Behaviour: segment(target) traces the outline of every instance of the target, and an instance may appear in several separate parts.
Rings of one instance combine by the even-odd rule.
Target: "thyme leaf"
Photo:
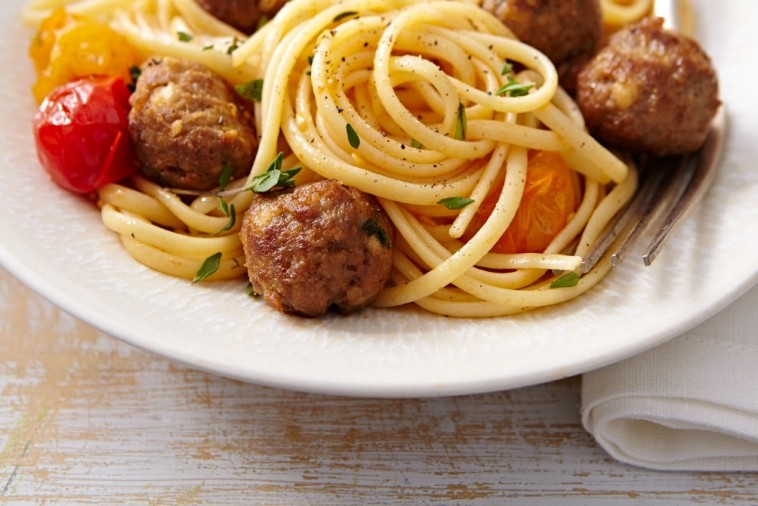
[[[238,94],[247,99],[258,102],[261,102],[262,98],[264,79],[256,79],[245,83],[236,85],[235,88]]]
[[[222,254],[221,252],[217,252],[204,260],[200,267],[196,272],[192,281],[192,285],[203,280],[215,273],[218,269],[220,265]]]
[[[465,108],[463,104],[459,103],[456,121],[455,136],[456,140],[465,140],[467,131],[467,121]]]
[[[347,122],[346,127],[346,131],[349,144],[352,148],[357,149],[360,145],[361,140],[357,133],[351,124]]]
[[[451,197],[440,199],[437,203],[451,210],[456,210],[461,209],[465,207],[474,202],[474,199],[469,198],[465,197],[455,196],[456,197]]]
[[[508,83],[502,86],[496,93],[496,95],[501,96],[520,97],[528,95],[530,89],[534,87],[534,83],[523,84],[516,81],[509,77]]]
[[[554,280],[550,285],[550,289],[557,288],[572,287],[577,286],[580,279],[580,275],[576,272],[569,272]]]
[[[387,233],[377,221],[372,218],[368,218],[370,219],[365,220],[361,226],[361,230],[367,234],[371,236],[375,236],[379,241],[381,245],[385,248],[390,248],[391,242]]]

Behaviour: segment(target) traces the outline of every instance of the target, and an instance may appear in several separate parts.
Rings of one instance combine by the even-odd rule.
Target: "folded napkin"
[[[581,415],[584,426],[610,455],[623,462],[658,470],[758,471],[758,285],[736,302],[700,326],[657,348],[617,364],[585,374],[583,378]]]

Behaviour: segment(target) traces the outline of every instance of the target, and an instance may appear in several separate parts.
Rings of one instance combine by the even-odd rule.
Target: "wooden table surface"
[[[98,331],[58,310],[0,268],[0,503],[17,504],[425,504],[758,504],[758,474],[668,473],[650,471],[614,462],[583,429],[578,418],[580,378],[491,394],[427,399],[365,399],[327,396],[280,390],[237,382],[190,369],[138,350]]]

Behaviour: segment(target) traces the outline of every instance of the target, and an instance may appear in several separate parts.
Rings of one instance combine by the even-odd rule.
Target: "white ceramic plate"
[[[0,68],[5,76],[0,111],[0,260],[7,269],[65,311],[124,341],[191,366],[246,381],[306,391],[367,396],[431,396],[482,392],[524,386],[576,374],[617,361],[664,342],[711,316],[749,288],[758,278],[758,151],[754,137],[758,132],[758,106],[749,54],[758,44],[752,21],[758,17],[758,2],[743,0],[718,3],[718,14],[702,18],[697,33],[718,67],[724,100],[730,114],[730,129],[724,163],[715,186],[653,266],[646,269],[634,258],[612,272],[597,288],[574,302],[514,317],[476,320],[443,318],[412,310],[370,310],[349,317],[335,316],[312,320],[283,316],[245,295],[243,282],[194,285],[153,272],[132,260],[100,222],[99,213],[88,203],[52,185],[39,167],[32,143],[30,122],[35,106],[28,90],[33,74],[25,53],[31,33],[17,21],[22,0],[4,0],[0,7]],[[695,3],[700,14],[717,7],[704,0]]]

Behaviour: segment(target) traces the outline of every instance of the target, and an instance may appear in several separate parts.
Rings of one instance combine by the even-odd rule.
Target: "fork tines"
[[[641,183],[635,196],[626,208],[606,229],[582,262],[582,273],[589,272],[612,246],[611,261],[613,266],[619,265],[634,248],[637,241],[648,229],[652,223],[659,223],[663,215],[667,213],[654,236],[642,255],[643,264],[650,265],[678,227],[689,215],[711,185],[716,175],[723,147],[726,120],[725,107],[721,106],[712,121],[707,139],[699,151],[681,156],[664,158],[648,158],[640,162]]]

